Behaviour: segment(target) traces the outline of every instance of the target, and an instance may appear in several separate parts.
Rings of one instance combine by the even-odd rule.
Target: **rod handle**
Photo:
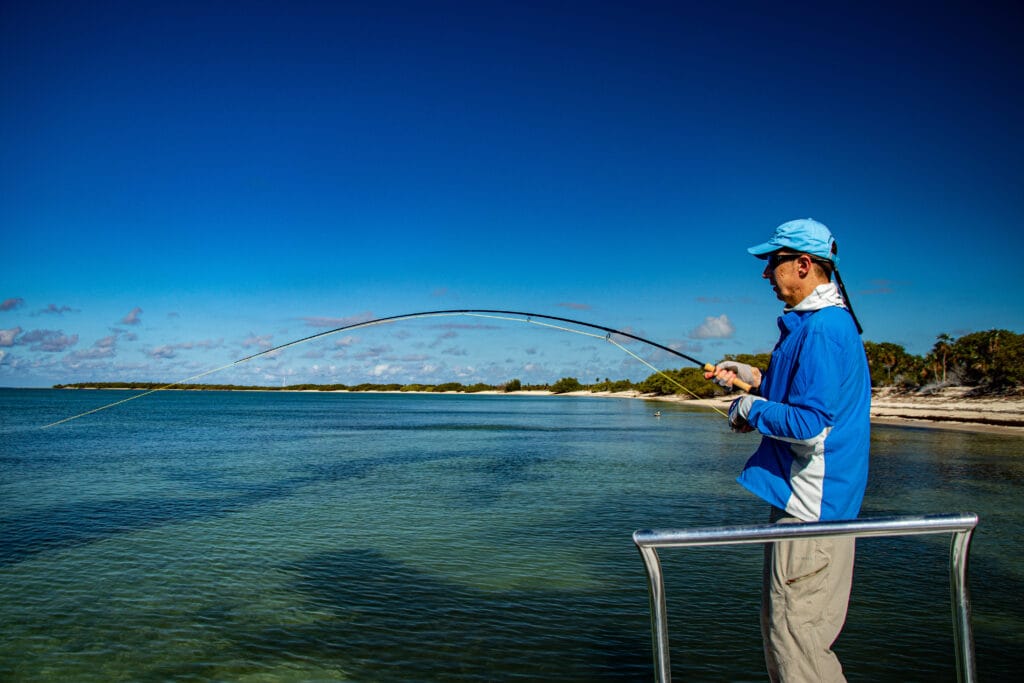
[[[737,377],[733,379],[732,385],[737,388],[738,388],[747,393],[752,393],[753,386]],[[715,373],[716,371],[716,367],[709,363],[704,364],[704,369],[706,372]]]

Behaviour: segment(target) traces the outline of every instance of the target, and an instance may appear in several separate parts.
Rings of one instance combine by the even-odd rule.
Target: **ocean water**
[[[575,397],[192,392],[162,392],[47,430],[37,427],[114,400],[111,392],[0,389],[0,681],[628,681],[653,678],[645,569],[630,538],[634,529],[743,524],[767,520],[767,508],[733,481],[757,437],[730,433],[721,417],[707,410],[640,401]],[[978,667],[981,680],[1009,680],[1024,664],[1024,438],[891,427],[874,428],[872,473],[863,516],[971,511],[982,516],[972,549],[971,584]],[[836,646],[850,681],[955,680],[948,580],[948,536],[860,540],[848,625]],[[760,547],[663,550],[674,674],[679,680],[764,681],[758,626]]]

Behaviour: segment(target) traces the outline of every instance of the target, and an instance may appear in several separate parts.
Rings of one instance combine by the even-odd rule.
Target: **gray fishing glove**
[[[760,386],[761,377],[761,371],[751,365],[734,361],[724,361],[716,365],[716,370],[721,369],[730,370],[735,373],[738,379],[754,387]],[[732,387],[725,381],[716,377],[712,380],[724,388],[732,389]]]
[[[740,432],[749,431],[752,429],[748,423],[748,418],[751,407],[755,401],[761,401],[766,400],[762,397],[749,394],[745,394],[732,402],[728,413],[729,421],[732,430]]]

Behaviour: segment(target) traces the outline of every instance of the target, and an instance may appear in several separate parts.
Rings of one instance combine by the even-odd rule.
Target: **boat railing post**
[[[655,680],[659,683],[668,683],[671,679],[671,672],[668,636],[667,608],[664,590],[664,583],[660,560],[656,547],[644,546],[637,545],[644,562],[648,580],[651,616],[652,642],[655,660]]]
[[[813,522],[688,529],[637,530],[632,535],[643,559],[648,577],[655,676],[658,683],[669,683],[671,679],[667,606],[664,578],[657,548],[750,544],[828,536],[885,537],[947,533],[952,533],[949,563],[954,635],[958,680],[965,683],[976,683],[974,646],[968,580],[969,550],[973,532],[978,522],[978,515],[971,513],[896,517],[841,521]]]
[[[956,657],[958,680],[964,683],[975,683],[976,679],[973,634],[971,624],[971,609],[968,580],[969,549],[973,535],[973,528],[953,534],[950,552],[950,571],[952,614],[954,625],[954,639],[956,647]]]

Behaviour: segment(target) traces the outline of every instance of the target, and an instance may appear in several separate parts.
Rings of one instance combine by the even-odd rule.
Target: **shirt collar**
[[[835,283],[830,282],[828,283],[819,285],[804,299],[794,306],[787,306],[784,310],[785,313],[794,312],[807,312],[816,311],[828,307],[835,306],[846,309],[846,305]]]

